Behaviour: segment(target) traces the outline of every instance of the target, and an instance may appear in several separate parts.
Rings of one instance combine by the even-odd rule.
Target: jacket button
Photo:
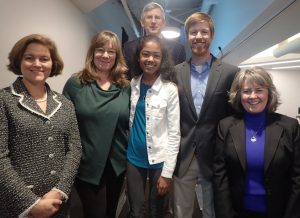
[[[50,142],[53,141],[53,137],[49,136],[51,137],[48,137],[48,141]]]
[[[51,170],[50,173],[51,175],[55,175],[56,173],[56,171],[55,170]]]
[[[49,154],[49,156],[48,154],[49,158],[53,158],[54,156],[54,154]]]
[[[150,149],[151,149],[151,146],[147,147]]]

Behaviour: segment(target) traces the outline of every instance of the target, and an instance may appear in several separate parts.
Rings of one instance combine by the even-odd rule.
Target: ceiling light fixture
[[[297,60],[280,61],[268,62],[259,63],[255,64],[245,64],[237,66],[240,68],[248,68],[258,66],[262,66],[275,65],[282,64],[295,63],[300,62],[300,59],[295,59]]]
[[[162,35],[166,38],[170,39],[177,38],[180,36],[180,32],[179,28],[175,27],[165,27],[162,31]]]

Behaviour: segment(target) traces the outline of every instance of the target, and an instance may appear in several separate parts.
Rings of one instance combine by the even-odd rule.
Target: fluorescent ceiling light
[[[170,39],[174,38],[178,38],[180,36],[180,32],[179,28],[173,27],[165,27],[162,31],[162,35],[166,38]]]
[[[295,60],[281,61],[267,62],[252,64],[247,64],[239,65],[240,68],[245,68],[258,66],[262,66],[275,65],[282,64],[295,63],[300,62],[300,59],[297,59]]]
[[[294,66],[288,66],[280,67],[276,67],[270,68],[274,70],[281,69],[287,69],[300,68],[300,65],[296,65]]]

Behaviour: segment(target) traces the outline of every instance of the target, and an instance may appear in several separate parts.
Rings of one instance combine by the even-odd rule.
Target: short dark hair
[[[57,76],[57,75],[61,74],[64,66],[62,59],[59,54],[55,43],[49,37],[39,34],[32,34],[27,36],[26,36],[16,42],[9,54],[8,59],[9,59],[9,63],[7,66],[8,70],[12,72],[17,75],[22,75],[21,69],[20,65],[25,51],[30,43],[37,43],[47,47],[50,53],[51,59],[53,64],[52,67],[51,72],[49,77]]]
[[[161,49],[162,54],[162,58],[160,68],[159,66],[158,72],[161,76],[161,79],[165,81],[169,81],[176,82],[173,65],[171,63],[169,59],[168,53],[161,38],[157,36],[151,35],[140,37],[137,47],[135,55],[134,54],[133,59],[132,63],[133,63],[132,69],[133,77],[136,77],[142,74],[143,72],[140,66],[139,60],[141,51],[144,47],[146,43],[152,41],[158,43]]]

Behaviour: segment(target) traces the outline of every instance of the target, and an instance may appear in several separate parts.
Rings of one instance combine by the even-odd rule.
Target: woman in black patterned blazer
[[[0,214],[0,218],[24,217],[33,218],[56,217],[67,217],[67,199],[79,164],[81,153],[81,145],[73,104],[62,95],[52,91],[45,81],[49,77],[59,75],[63,68],[63,63],[58,53],[54,42],[42,35],[34,34],[23,38],[16,43],[10,52],[8,69],[19,76],[11,86],[0,90]]]

